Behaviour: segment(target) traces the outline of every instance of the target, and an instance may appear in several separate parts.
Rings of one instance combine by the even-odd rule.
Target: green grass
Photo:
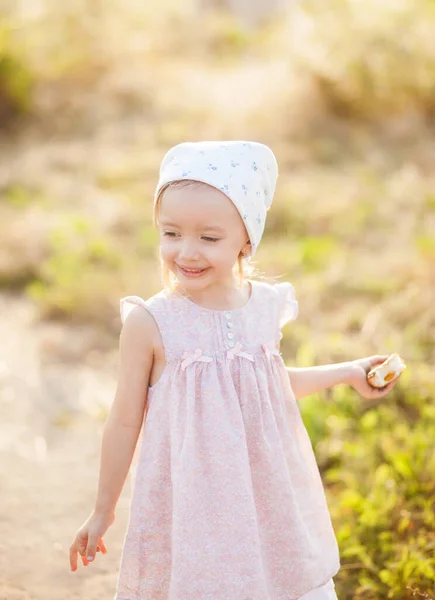
[[[23,50],[14,38],[12,25],[4,18],[0,17],[0,127],[10,123],[10,121],[23,114],[29,112],[32,106],[32,91],[34,80],[32,69],[27,65],[25,56]]]

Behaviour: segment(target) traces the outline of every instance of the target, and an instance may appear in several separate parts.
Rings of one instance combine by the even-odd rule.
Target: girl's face
[[[168,269],[174,273],[183,288],[190,290],[201,290],[219,283],[228,284],[233,278],[233,267],[241,251],[249,251],[250,246],[245,226],[235,206],[227,196],[218,190],[206,184],[199,184],[181,188],[169,188],[164,192],[160,202],[158,220],[159,224],[161,256]]]

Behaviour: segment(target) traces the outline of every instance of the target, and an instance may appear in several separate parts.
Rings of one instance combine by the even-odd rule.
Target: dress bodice
[[[121,299],[121,316],[123,323],[132,308],[136,305],[141,305],[151,313],[155,320],[161,333],[167,361],[184,360],[184,356],[200,350],[203,356],[218,359],[225,358],[229,354],[240,351],[255,355],[261,352],[264,345],[274,348],[280,340],[280,328],[286,323],[296,318],[298,313],[298,303],[295,297],[293,286],[288,281],[272,285],[257,281],[251,281],[251,296],[244,306],[231,310],[216,310],[203,308],[181,294],[171,294],[163,290],[146,301],[137,296],[128,296]]]

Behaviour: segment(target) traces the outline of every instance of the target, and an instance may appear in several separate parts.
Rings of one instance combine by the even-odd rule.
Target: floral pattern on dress
[[[340,568],[338,547],[328,510],[322,482],[309,437],[303,422],[282,357],[276,348],[281,328],[296,318],[298,307],[292,284],[285,282],[273,285],[251,280],[251,295],[245,306],[231,310],[212,310],[201,307],[182,295],[162,291],[147,300],[132,295],[120,300],[121,317],[123,324],[134,306],[141,306],[153,316],[162,338],[166,364],[160,380],[148,390],[147,409],[132,466],[132,494],[129,523],[123,546],[115,600],[296,600],[307,594],[315,600],[324,596],[317,596]]]

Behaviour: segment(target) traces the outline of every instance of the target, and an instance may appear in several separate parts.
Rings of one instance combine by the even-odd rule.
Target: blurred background
[[[335,579],[339,599],[435,598],[435,223],[435,0],[292,0],[161,0],[147,3],[134,0],[2,0],[0,15],[0,409],[0,596],[1,600],[98,600],[113,598],[131,491],[127,482],[118,505],[116,521],[105,537],[109,553],[75,573],[69,571],[68,550],[76,531],[92,510],[97,485],[101,432],[115,390],[118,364],[119,298],[130,294],[148,297],[160,289],[151,206],[160,161],[169,147],[184,140],[254,139],[271,145],[281,169],[276,194],[256,260],[259,271],[293,283],[300,306],[299,318],[285,328],[282,349],[287,365],[305,366],[350,360],[373,354],[399,352],[408,366],[393,392],[379,402],[367,401],[343,384],[299,402],[319,464],[342,557],[342,567]]]

